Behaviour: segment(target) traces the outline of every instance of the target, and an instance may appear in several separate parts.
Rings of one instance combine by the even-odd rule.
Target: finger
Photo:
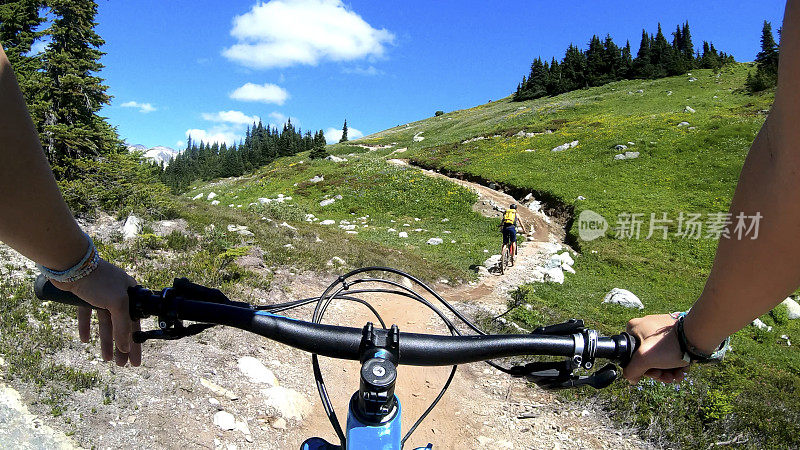
[[[78,307],[78,327],[80,340],[85,343],[89,343],[91,335],[90,330],[91,317],[92,309],[85,307]]]
[[[124,311],[116,309],[111,313],[115,346],[120,352],[127,354],[130,350],[132,328],[132,322],[126,307]],[[124,303],[127,307],[127,302]]]
[[[132,342],[129,355],[129,360],[132,366],[136,367],[140,366],[141,362],[142,351],[141,344]],[[133,332],[141,331],[140,321],[135,321],[132,325]]]
[[[104,361],[110,361],[113,357],[113,329],[111,315],[107,310],[98,310],[99,331],[102,357]]]
[[[119,349],[115,347],[114,350],[114,359],[117,366],[124,367],[127,362],[129,357],[128,353],[123,352],[119,350]]]

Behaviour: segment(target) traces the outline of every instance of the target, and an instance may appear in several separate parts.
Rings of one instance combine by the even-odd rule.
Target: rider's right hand
[[[624,369],[623,375],[631,384],[635,384],[644,376],[667,383],[675,381],[680,382],[685,377],[688,364],[683,360],[676,329],[676,320],[669,314],[647,316],[630,320],[627,325],[627,332],[639,338],[640,344],[629,363]]]

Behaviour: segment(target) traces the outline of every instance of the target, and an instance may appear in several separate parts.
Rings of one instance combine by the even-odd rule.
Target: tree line
[[[290,119],[281,129],[265,126],[260,122],[247,129],[244,139],[228,148],[227,143],[215,143],[195,142],[189,136],[186,149],[178,155],[165,167],[161,165],[161,180],[176,192],[183,192],[195,180],[209,180],[222,177],[240,176],[273,161],[278,157],[295,155],[300,152],[309,151],[311,159],[327,157],[325,136],[321,129],[312,135],[310,131],[305,133],[295,128]]]
[[[555,95],[578,89],[602,85],[610,82],[628,79],[651,79],[684,74],[693,69],[700,68],[718,69],[723,65],[734,61],[733,57],[717,50],[711,42],[703,41],[702,51],[695,51],[688,22],[677,26],[671,44],[666,38],[659,23],[655,36],[643,29],[640,45],[636,57],[632,56],[631,46],[628,40],[624,47],[619,47],[608,34],[602,41],[596,34],[592,37],[585,51],[572,44],[567,49],[564,57],[560,62],[553,58],[549,63],[537,57],[532,63],[529,75],[524,77],[518,85],[513,97],[514,101],[520,101]]]

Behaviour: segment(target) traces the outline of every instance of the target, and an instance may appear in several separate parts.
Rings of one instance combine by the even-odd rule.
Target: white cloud
[[[191,137],[193,142],[216,143],[220,144],[225,143],[229,146],[239,141],[243,136],[242,134],[234,130],[216,127],[209,130],[199,129],[188,129],[185,134],[187,138]]]
[[[324,133],[326,141],[330,144],[339,142],[342,136],[342,128],[337,128],[329,127]],[[363,133],[356,129],[348,126],[348,139],[351,140],[363,137]]]
[[[260,121],[259,116],[249,116],[240,111],[231,110],[229,111],[221,111],[214,113],[204,113],[200,116],[205,120],[214,123],[211,127],[207,129],[194,128],[186,131],[186,137],[190,136],[194,142],[219,143],[225,143],[229,146],[244,138],[246,128],[251,125]]]
[[[134,101],[128,101],[120,105],[121,107],[130,108],[134,108],[138,109],[142,113],[148,113],[158,110],[152,104],[148,103],[141,103]]]
[[[292,66],[299,64],[314,65],[323,60],[350,61],[368,57],[381,57],[385,51],[385,45],[393,43],[394,35],[386,29],[375,29],[353,11],[348,9],[341,0],[273,0],[266,3],[258,3],[248,12],[234,18],[231,34],[238,42],[222,52],[225,57],[244,66],[261,69]]]
[[[236,125],[251,125],[260,121],[259,116],[249,116],[239,111],[232,110],[228,111],[222,111],[215,113],[203,113],[201,117],[205,120],[220,123],[224,123]]]
[[[230,94],[230,98],[235,100],[268,103],[274,103],[282,106],[289,97],[289,93],[284,89],[274,84],[267,83],[260,85],[249,83],[246,84],[236,89]]]
[[[366,68],[359,66],[355,66],[357,67],[347,68],[347,67],[342,69],[342,72],[346,74],[352,74],[370,76],[382,75],[384,72],[375,68],[374,66],[370,66]]]

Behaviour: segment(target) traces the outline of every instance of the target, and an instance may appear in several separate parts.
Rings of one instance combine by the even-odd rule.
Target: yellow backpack
[[[516,210],[514,209],[510,209],[510,208],[505,211],[502,221],[503,225],[515,225],[516,221]]]

